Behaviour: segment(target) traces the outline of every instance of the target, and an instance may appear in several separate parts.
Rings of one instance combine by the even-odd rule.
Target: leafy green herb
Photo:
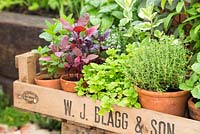
[[[134,45],[129,45],[127,50],[129,53],[130,57],[126,62],[125,66],[126,64],[127,69],[125,69],[127,78],[131,81],[133,82],[133,84],[139,87],[147,90],[158,91],[167,91],[170,89],[178,88],[179,82],[180,84],[183,80],[186,74],[186,62],[187,64],[186,56],[186,52],[187,52],[183,46],[182,42],[180,40],[176,39],[172,36],[168,36],[157,33],[158,39],[152,39],[148,38],[141,42],[136,42],[132,44]]]
[[[189,79],[184,82],[186,83],[181,83],[179,86],[179,88],[183,90],[190,91],[193,97],[197,99],[198,101],[198,103],[197,101],[195,105],[198,109],[200,106],[200,53],[198,53],[196,62],[191,66],[192,72],[192,74]]]
[[[127,57],[125,54],[117,55],[117,50],[115,49],[110,49],[106,51],[108,55],[108,57],[105,62],[104,64],[99,65],[95,63],[90,63],[90,64],[86,66],[85,65],[83,70],[84,78],[79,81],[77,86],[76,89],[79,96],[85,95],[90,97],[95,100],[100,100],[101,102],[99,114],[103,115],[106,112],[110,112],[108,111],[113,110],[112,105],[114,104],[126,107],[132,107],[134,106],[138,108],[140,107],[140,105],[137,101],[138,96],[136,91],[135,91],[131,82],[125,79],[124,68],[124,62]],[[88,86],[85,86],[85,82],[87,83]]]

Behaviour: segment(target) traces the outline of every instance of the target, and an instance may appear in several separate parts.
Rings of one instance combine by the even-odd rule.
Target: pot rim
[[[181,91],[169,92],[156,92],[148,90],[142,89],[136,86],[134,86],[136,91],[139,93],[143,94],[143,95],[155,97],[159,98],[163,98],[168,97],[172,98],[176,97],[181,96],[189,95],[190,92],[189,91],[179,90]]]
[[[45,74],[37,73],[34,78],[34,80],[43,80],[42,78],[50,78],[49,74]],[[54,79],[56,78],[52,79],[48,79],[51,80],[59,80],[59,78]],[[45,81],[49,81],[47,80],[45,80]]]
[[[193,108],[191,109],[196,109],[200,111],[200,108],[196,108],[195,105],[196,104],[192,101],[194,98],[195,97],[190,97],[188,101],[188,107]]]
[[[66,75],[61,75],[60,80],[61,81],[63,82],[74,83],[79,81],[72,81],[64,79],[63,77],[68,77],[68,75],[74,75],[78,76],[78,74],[64,74]]]

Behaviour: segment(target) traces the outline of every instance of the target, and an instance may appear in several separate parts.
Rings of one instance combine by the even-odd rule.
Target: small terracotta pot
[[[162,92],[164,93],[159,92],[155,92],[142,89],[136,87],[137,93],[138,91],[139,99],[140,104],[141,102],[142,107],[148,109],[152,110],[169,114],[180,116],[184,116],[187,102],[188,98],[190,94],[190,92],[189,91],[185,91],[169,92]]]
[[[42,86],[56,89],[60,89],[61,88],[60,85],[60,79],[48,79],[50,78],[48,74],[39,74],[34,78],[36,79],[34,79],[36,84]]]
[[[200,121],[200,108],[196,108],[194,103],[193,100],[192,102],[193,98],[192,96],[188,101],[189,115],[190,117],[196,120]]]
[[[65,91],[74,93],[75,92],[76,92],[75,88],[76,84],[77,81],[72,81],[68,79],[75,77],[76,78],[77,78],[77,74],[69,74],[67,75],[62,75],[60,78],[61,88]]]

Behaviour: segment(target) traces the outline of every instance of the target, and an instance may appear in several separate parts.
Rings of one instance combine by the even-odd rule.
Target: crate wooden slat
[[[200,122],[180,117],[165,114],[144,109],[127,108],[115,106],[115,112],[108,114],[104,114],[106,115],[100,117],[97,113],[99,108],[99,102],[93,102],[90,98],[84,97],[79,97],[74,93],[70,93],[59,90],[43,87],[18,81],[14,81],[14,106],[20,108],[52,116],[92,126],[118,133],[131,134],[136,133],[142,126],[143,133],[147,134],[154,133],[161,131],[166,131],[163,134],[172,132],[172,134],[200,134]]]
[[[17,65],[19,69],[19,80],[14,82],[14,106],[18,108],[35,112],[62,119],[68,121],[63,123],[62,130],[62,134],[79,134],[78,131],[84,129],[80,134],[110,134],[114,133],[131,134],[200,134],[200,121],[193,120],[166,114],[145,109],[126,108],[124,107],[114,106],[115,111],[108,113],[103,116],[98,115],[99,106],[100,102],[96,101],[97,102],[92,101],[90,98],[77,96],[75,93],[63,92],[65,91],[38,86],[33,83],[33,79],[36,72],[36,59],[38,58],[35,54],[27,53],[16,57]],[[83,126],[79,125],[77,126],[72,123],[74,122],[84,124]],[[73,126],[77,129],[70,128],[68,127]]]

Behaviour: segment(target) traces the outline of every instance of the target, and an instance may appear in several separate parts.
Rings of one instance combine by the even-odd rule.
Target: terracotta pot
[[[135,89],[137,90],[139,97],[139,102],[141,103],[142,107],[148,109],[152,110],[169,114],[180,116],[184,116],[187,102],[188,98],[190,94],[190,92],[189,91],[185,91],[169,92],[162,93],[160,92],[155,92],[142,89],[138,88]]]
[[[76,93],[75,88],[77,80],[73,81],[69,79],[72,78],[77,78],[77,74],[70,74],[66,75],[62,75],[60,78],[61,88],[65,91],[74,93],[75,91]]]
[[[196,108],[194,103],[193,100],[192,102],[193,98],[192,96],[188,101],[189,115],[190,117],[196,120],[200,121],[200,108]]]
[[[61,88],[60,85],[60,79],[50,79],[49,75],[47,74],[39,74],[34,78],[36,79],[34,79],[36,84],[42,86],[56,89],[60,89]]]

